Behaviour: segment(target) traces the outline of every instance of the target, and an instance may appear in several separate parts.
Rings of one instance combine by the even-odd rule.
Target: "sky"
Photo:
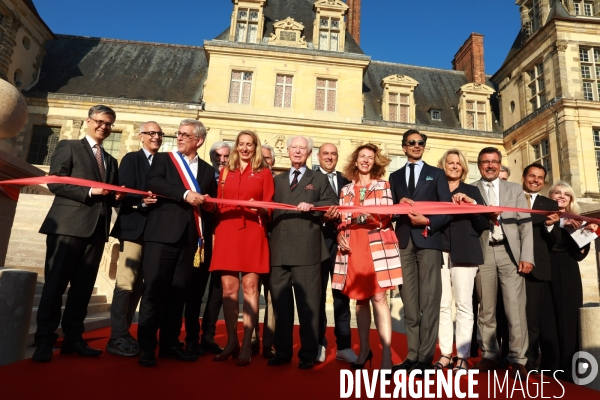
[[[520,28],[520,14],[514,0],[362,0],[361,44],[362,50],[374,60],[409,64],[436,68],[451,69],[451,62],[460,47],[473,31],[484,35],[486,73],[491,75],[498,70],[505,58]],[[212,39],[228,28],[233,5],[229,0],[106,0],[99,2],[75,0],[33,0],[38,12],[54,33],[153,42],[200,46],[207,40]]]

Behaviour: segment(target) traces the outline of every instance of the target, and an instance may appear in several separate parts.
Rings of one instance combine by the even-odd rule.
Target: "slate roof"
[[[314,0],[269,0],[264,9],[265,22],[264,26],[263,39],[268,39],[271,33],[274,33],[273,24],[290,17],[304,25],[303,35],[310,46],[313,41],[313,31],[316,15],[314,11]],[[364,54],[362,50],[351,35],[346,31],[344,52]],[[215,38],[217,40],[229,40],[229,27],[225,31]]]
[[[416,125],[434,126],[439,128],[462,129],[458,115],[458,105],[460,98],[457,92],[461,87],[469,82],[464,72],[376,61],[372,61],[364,77],[363,91],[365,100],[364,120],[383,121],[381,113],[381,100],[383,96],[383,89],[381,85],[382,80],[391,75],[406,75],[418,81],[419,85],[415,88],[414,95],[416,107]],[[497,100],[494,95],[491,99],[493,125],[492,130],[501,134],[502,130],[497,122],[499,113]],[[441,110],[441,121],[431,120],[430,109]],[[494,84],[488,78],[487,85],[495,89]]]
[[[49,41],[45,45],[46,52],[39,81],[27,94],[33,95],[47,93],[56,93],[121,98],[133,100],[162,101],[184,103],[197,103],[201,101],[203,84],[206,78],[208,66],[203,47],[185,46],[61,35],[56,35],[58,39]]]

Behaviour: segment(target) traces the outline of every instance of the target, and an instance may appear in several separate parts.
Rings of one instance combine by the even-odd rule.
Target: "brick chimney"
[[[472,33],[457,52],[452,63],[453,70],[464,71],[469,82],[480,84],[486,84],[485,72],[483,35],[476,33]]]
[[[347,27],[348,31],[352,36],[356,42],[360,45],[360,35],[361,13],[361,0],[346,0],[349,7],[348,12],[347,23]]]

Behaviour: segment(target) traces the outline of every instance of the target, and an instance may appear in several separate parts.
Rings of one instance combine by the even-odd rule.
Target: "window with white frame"
[[[162,139],[162,144],[159,150],[159,152],[170,152],[173,150],[177,150],[178,145],[177,142],[177,137],[175,136],[168,136],[164,135]]]
[[[287,108],[291,108],[292,104],[293,77],[294,76],[288,75],[277,74],[276,81],[275,103],[275,107]]]
[[[394,93],[390,92],[388,96],[389,100],[389,121],[399,122],[409,123],[410,99],[410,95],[406,93]]]
[[[545,85],[544,78],[544,70],[543,63],[541,62],[536,64],[533,69],[529,71],[530,84],[529,82],[530,97],[529,100],[533,111],[539,109],[542,105],[546,103]]]
[[[533,145],[534,154],[534,158],[535,158],[534,162],[541,164],[547,169],[548,173],[552,173],[552,165],[550,153],[550,144],[548,139],[545,139]]]
[[[469,171],[468,172],[467,183],[472,183],[480,179],[481,178],[481,174],[478,168],[477,162],[468,162],[468,167]]]
[[[239,8],[237,12],[237,20],[235,38],[236,42],[256,43],[258,36],[258,29],[260,13],[258,9],[246,8]]]
[[[535,32],[540,26],[540,11],[539,0],[533,0],[533,1],[529,10],[528,13],[530,24],[531,29],[531,33]]]
[[[575,15],[580,16],[593,16],[594,14],[594,3],[593,1],[585,0],[573,0],[573,4]]]
[[[252,87],[253,72],[236,71],[232,71],[231,85],[230,86],[229,103],[240,104],[250,104],[251,97]]]
[[[340,29],[340,19],[331,17],[321,16],[319,23],[319,50],[339,51]]]
[[[593,131],[593,138],[595,151],[595,155],[597,172],[597,177],[600,187],[600,128],[594,128]]]
[[[583,82],[582,84],[584,99],[589,100],[600,100],[600,48],[585,48],[583,47],[579,49],[580,57],[581,74]]]
[[[478,101],[471,101],[467,100],[466,105],[466,129],[469,129],[485,131],[487,130],[487,117],[486,102]]]
[[[105,151],[114,157],[114,158],[119,159],[121,145],[122,131],[117,131],[113,130],[108,138],[103,141],[102,145]]]
[[[336,112],[337,80],[328,79],[322,78],[317,78],[316,99],[315,109],[318,111],[323,111]]]
[[[388,167],[387,169],[389,173],[390,174],[404,167],[408,160],[406,156],[402,155],[390,155],[391,162]]]

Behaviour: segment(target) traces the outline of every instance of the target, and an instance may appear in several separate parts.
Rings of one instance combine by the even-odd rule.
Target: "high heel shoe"
[[[236,360],[236,364],[241,367],[248,366],[251,364],[251,358],[250,358],[246,360],[242,359],[241,357],[237,357]]]
[[[233,349],[234,350],[226,354],[224,353],[226,352],[221,352],[220,354],[215,356],[212,360],[216,362],[222,362],[226,361],[231,357],[235,359],[236,358],[237,358],[240,352],[240,347],[239,342],[237,346],[237,347]]]
[[[372,366],[372,362],[373,354],[371,350],[369,350],[368,356],[362,364],[356,363],[351,364],[350,368],[353,369],[363,369],[367,361],[370,363],[370,369]]]

